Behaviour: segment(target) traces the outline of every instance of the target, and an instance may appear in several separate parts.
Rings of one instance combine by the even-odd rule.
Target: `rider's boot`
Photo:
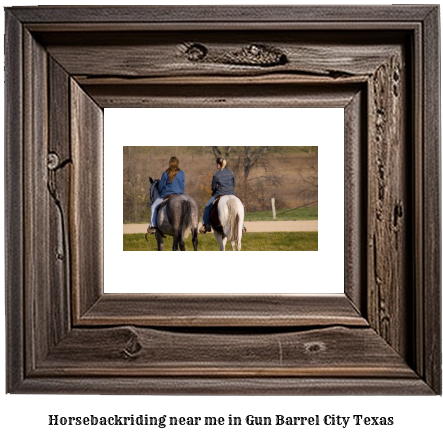
[[[208,232],[211,232],[212,231],[211,226],[207,224],[203,224],[199,231],[200,233],[204,234]]]
[[[147,230],[147,234],[155,234],[156,230],[157,232],[157,227],[156,227],[149,225],[148,229]]]

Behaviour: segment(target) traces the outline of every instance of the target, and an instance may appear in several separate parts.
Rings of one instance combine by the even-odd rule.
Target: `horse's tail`
[[[226,234],[230,241],[238,241],[239,235],[240,219],[238,209],[237,199],[233,198],[227,201],[228,213],[229,220],[229,224],[230,231],[226,230],[225,234]]]
[[[185,239],[188,237],[192,227],[192,206],[190,200],[183,200],[181,204],[181,219],[177,233],[177,237]]]

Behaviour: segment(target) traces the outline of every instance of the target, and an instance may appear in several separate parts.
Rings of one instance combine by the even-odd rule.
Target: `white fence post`
[[[276,216],[275,203],[275,198],[271,198],[271,203],[272,209],[273,219],[276,220]]]

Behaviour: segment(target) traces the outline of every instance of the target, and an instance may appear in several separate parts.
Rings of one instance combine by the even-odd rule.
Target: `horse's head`
[[[150,189],[150,195],[151,203],[153,203],[159,196],[158,186],[160,181],[159,179],[155,180],[153,180],[150,176],[149,179],[151,184]]]

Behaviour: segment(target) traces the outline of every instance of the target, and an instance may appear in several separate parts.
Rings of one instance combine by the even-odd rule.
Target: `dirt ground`
[[[245,226],[248,232],[273,232],[312,231],[318,231],[318,220],[311,220],[309,221],[267,221],[245,222]],[[123,234],[146,233],[149,224],[123,224]],[[201,228],[201,222],[198,227]]]

